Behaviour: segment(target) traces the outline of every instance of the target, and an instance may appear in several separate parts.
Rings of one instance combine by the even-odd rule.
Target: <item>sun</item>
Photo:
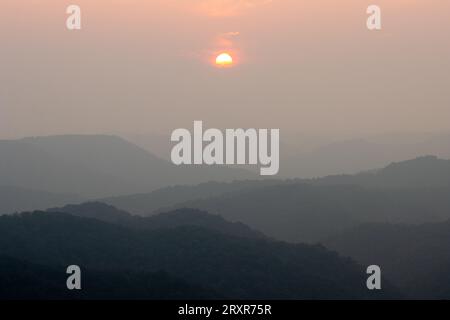
[[[216,57],[216,65],[220,67],[229,67],[233,65],[233,59],[231,55],[230,54],[225,52],[220,54]]]

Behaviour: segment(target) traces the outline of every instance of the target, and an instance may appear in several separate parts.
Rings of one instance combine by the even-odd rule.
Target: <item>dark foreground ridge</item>
[[[50,212],[34,212],[0,217],[0,254],[30,263],[22,268],[30,270],[35,265],[40,265],[35,272],[43,272],[41,266],[51,269],[46,273],[50,278],[57,274],[65,275],[65,267],[76,264],[87,274],[103,274],[108,285],[118,291],[116,296],[125,296],[135,284],[142,283],[145,289],[146,276],[151,277],[154,272],[166,272],[168,279],[180,279],[180,295],[189,293],[187,285],[204,288],[204,294],[213,292],[208,298],[222,297],[229,299],[352,299],[393,298],[401,296],[387,282],[380,293],[367,290],[365,268],[320,246],[314,245],[291,244],[263,239],[255,239],[232,236],[201,227],[187,226],[149,230],[135,229],[88,218],[82,218],[62,213]],[[57,294],[46,290],[45,283],[30,282],[16,290],[25,290],[22,294],[31,294],[26,290],[41,291],[43,296],[47,293],[52,298]],[[94,295],[99,291],[89,292],[90,285],[87,277],[82,290],[89,296]],[[159,299],[171,298],[162,291]],[[64,280],[58,279],[48,279],[49,284]],[[23,278],[24,284],[36,277]],[[139,298],[146,298],[146,294],[139,297],[139,291],[134,291]],[[134,274],[134,278],[125,276],[129,273]],[[186,298],[198,298],[198,294]],[[22,269],[14,267],[9,269],[16,270]],[[106,295],[98,298],[110,297]]]

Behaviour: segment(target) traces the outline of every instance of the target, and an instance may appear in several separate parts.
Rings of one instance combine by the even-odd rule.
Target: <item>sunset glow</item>
[[[220,67],[228,67],[233,65],[233,59],[231,55],[227,53],[222,53],[216,57],[216,65]]]

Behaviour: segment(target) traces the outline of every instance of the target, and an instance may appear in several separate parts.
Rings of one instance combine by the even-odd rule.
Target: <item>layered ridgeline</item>
[[[403,225],[384,223],[376,223],[359,225],[340,234],[324,240],[323,244],[328,248],[336,251],[343,256],[348,256],[364,266],[376,264],[381,267],[384,281],[392,283],[399,288],[404,296],[412,298],[437,299],[450,299],[450,279],[447,271],[450,267],[450,251],[448,247],[450,242],[450,220],[439,223],[431,223],[415,225]],[[74,215],[112,222],[132,228],[152,230],[168,228],[176,228],[185,226],[206,228],[225,235],[243,237],[250,239],[261,239],[271,240],[259,232],[239,223],[231,223],[218,216],[192,209],[181,209],[170,212],[155,215],[146,218],[132,215],[126,212],[101,203],[87,203],[80,205],[72,205],[52,210],[52,211],[70,213]]]
[[[450,187],[450,160],[440,159],[434,156],[424,156],[409,160],[392,163],[384,168],[361,173],[353,175],[336,175],[310,180],[314,183],[320,185],[347,184],[360,185],[360,186],[380,188],[427,188]]]
[[[185,298],[207,297],[267,299],[389,298],[400,297],[399,293],[386,282],[383,291],[367,291],[365,268],[328,250],[321,246],[290,244],[266,239],[235,236],[209,228],[171,222],[172,227],[139,228],[118,223],[108,223],[95,218],[79,217],[60,212],[33,212],[0,217],[0,255],[13,260],[0,266],[8,271],[8,277],[0,280],[9,283],[9,278],[20,279],[23,286],[17,289],[16,296],[27,296],[39,290],[41,298],[47,298],[45,287],[50,286],[48,297],[59,298],[60,286],[66,286],[61,276],[68,265],[78,264],[88,276],[82,284],[84,295],[88,298],[94,296],[98,298],[115,297],[154,298],[157,288],[163,288],[160,295],[156,294],[156,298],[171,298],[167,283],[179,289],[178,295]],[[163,272],[167,276],[153,283],[155,272]],[[109,285],[113,294],[103,294]],[[192,294],[192,288],[203,288]],[[80,298],[75,293],[68,298]],[[42,275],[38,281],[33,275]],[[61,298],[67,298],[67,293],[63,293]],[[85,207],[82,214],[86,215]]]
[[[218,184],[212,183],[191,187],[168,188],[151,193],[105,199],[103,200],[116,206],[140,214],[153,214],[158,205],[164,208],[161,211],[167,211],[167,207],[176,208],[191,207],[218,214],[231,221],[239,221],[257,229],[274,238],[296,242],[315,242],[362,223],[371,222],[387,222],[418,223],[444,220],[450,218],[450,161],[429,156],[392,164],[382,169],[354,175],[331,176],[312,180],[285,180],[236,182],[231,184]]]
[[[203,199],[219,196],[224,194],[262,188],[269,186],[277,186],[283,184],[289,184],[292,182],[275,179],[267,179],[263,180],[250,180],[236,181],[228,183],[224,182],[208,182],[195,185],[173,186],[159,189],[152,192],[121,196],[111,197],[99,199],[99,201],[110,204],[118,208],[121,208],[131,213],[145,216],[150,215],[157,211],[160,212],[177,204],[192,200]]]
[[[324,241],[326,245],[344,255],[349,256],[363,264],[378,264],[381,268],[384,275],[395,284],[410,298],[435,299],[450,299],[450,220],[444,222],[415,225],[403,225],[383,223],[377,224],[367,224],[356,227]]]
[[[217,215],[210,214],[206,212],[195,209],[184,208],[147,217],[137,216],[103,203],[99,202],[89,202],[77,205],[68,205],[58,208],[53,208],[46,210],[49,212],[60,212],[69,214],[80,217],[96,219],[102,221],[116,224],[134,229],[151,230],[169,228],[175,228],[183,226],[192,226],[205,228],[228,235],[247,238],[262,239],[268,239],[264,234],[247,226],[239,222],[230,222]]]
[[[2,186],[12,186],[54,193],[63,193],[74,194],[86,198],[101,197],[142,192],[146,192],[174,184],[191,184],[204,182],[212,180],[221,181],[228,181],[256,177],[257,175],[245,170],[218,166],[213,167],[201,166],[178,167],[166,160],[161,159],[129,142],[118,137],[97,135],[68,135],[31,138],[7,141],[0,141],[0,180]]]

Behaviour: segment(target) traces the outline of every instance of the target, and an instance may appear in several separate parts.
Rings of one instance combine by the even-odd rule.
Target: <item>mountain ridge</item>
[[[195,209],[183,208],[158,214],[148,217],[144,217],[136,215],[132,215],[126,211],[120,210],[110,205],[99,202],[87,202],[76,205],[67,205],[63,207],[47,209],[47,212],[56,212],[65,213],[84,218],[93,218],[102,221],[140,230],[151,230],[169,228],[175,228],[185,226],[201,227],[232,236],[259,239],[269,239],[264,234],[241,223],[237,222],[229,222],[219,215],[214,215],[207,212]]]
[[[384,292],[375,292],[367,290],[365,283],[366,274],[364,268],[321,246],[291,244],[260,239],[245,239],[221,234],[204,228],[192,227],[180,227],[172,229],[142,230],[135,230],[89,218],[83,218],[56,212],[32,212],[0,217],[0,255],[5,255],[47,266],[79,264],[85,268],[106,271],[140,271],[151,272],[162,270],[192,284],[205,287],[227,298],[238,299],[328,299],[337,298],[372,299],[402,296],[399,292],[387,283]]]
[[[178,184],[188,184],[205,182],[211,180],[231,181],[235,179],[243,179],[257,176],[252,172],[237,168],[200,166],[196,167],[176,166],[117,136],[105,135],[63,135],[59,136],[33,137],[16,140],[6,140],[0,141],[0,180],[2,184],[51,192],[76,194],[85,198],[94,198],[151,191],[163,187]]]

